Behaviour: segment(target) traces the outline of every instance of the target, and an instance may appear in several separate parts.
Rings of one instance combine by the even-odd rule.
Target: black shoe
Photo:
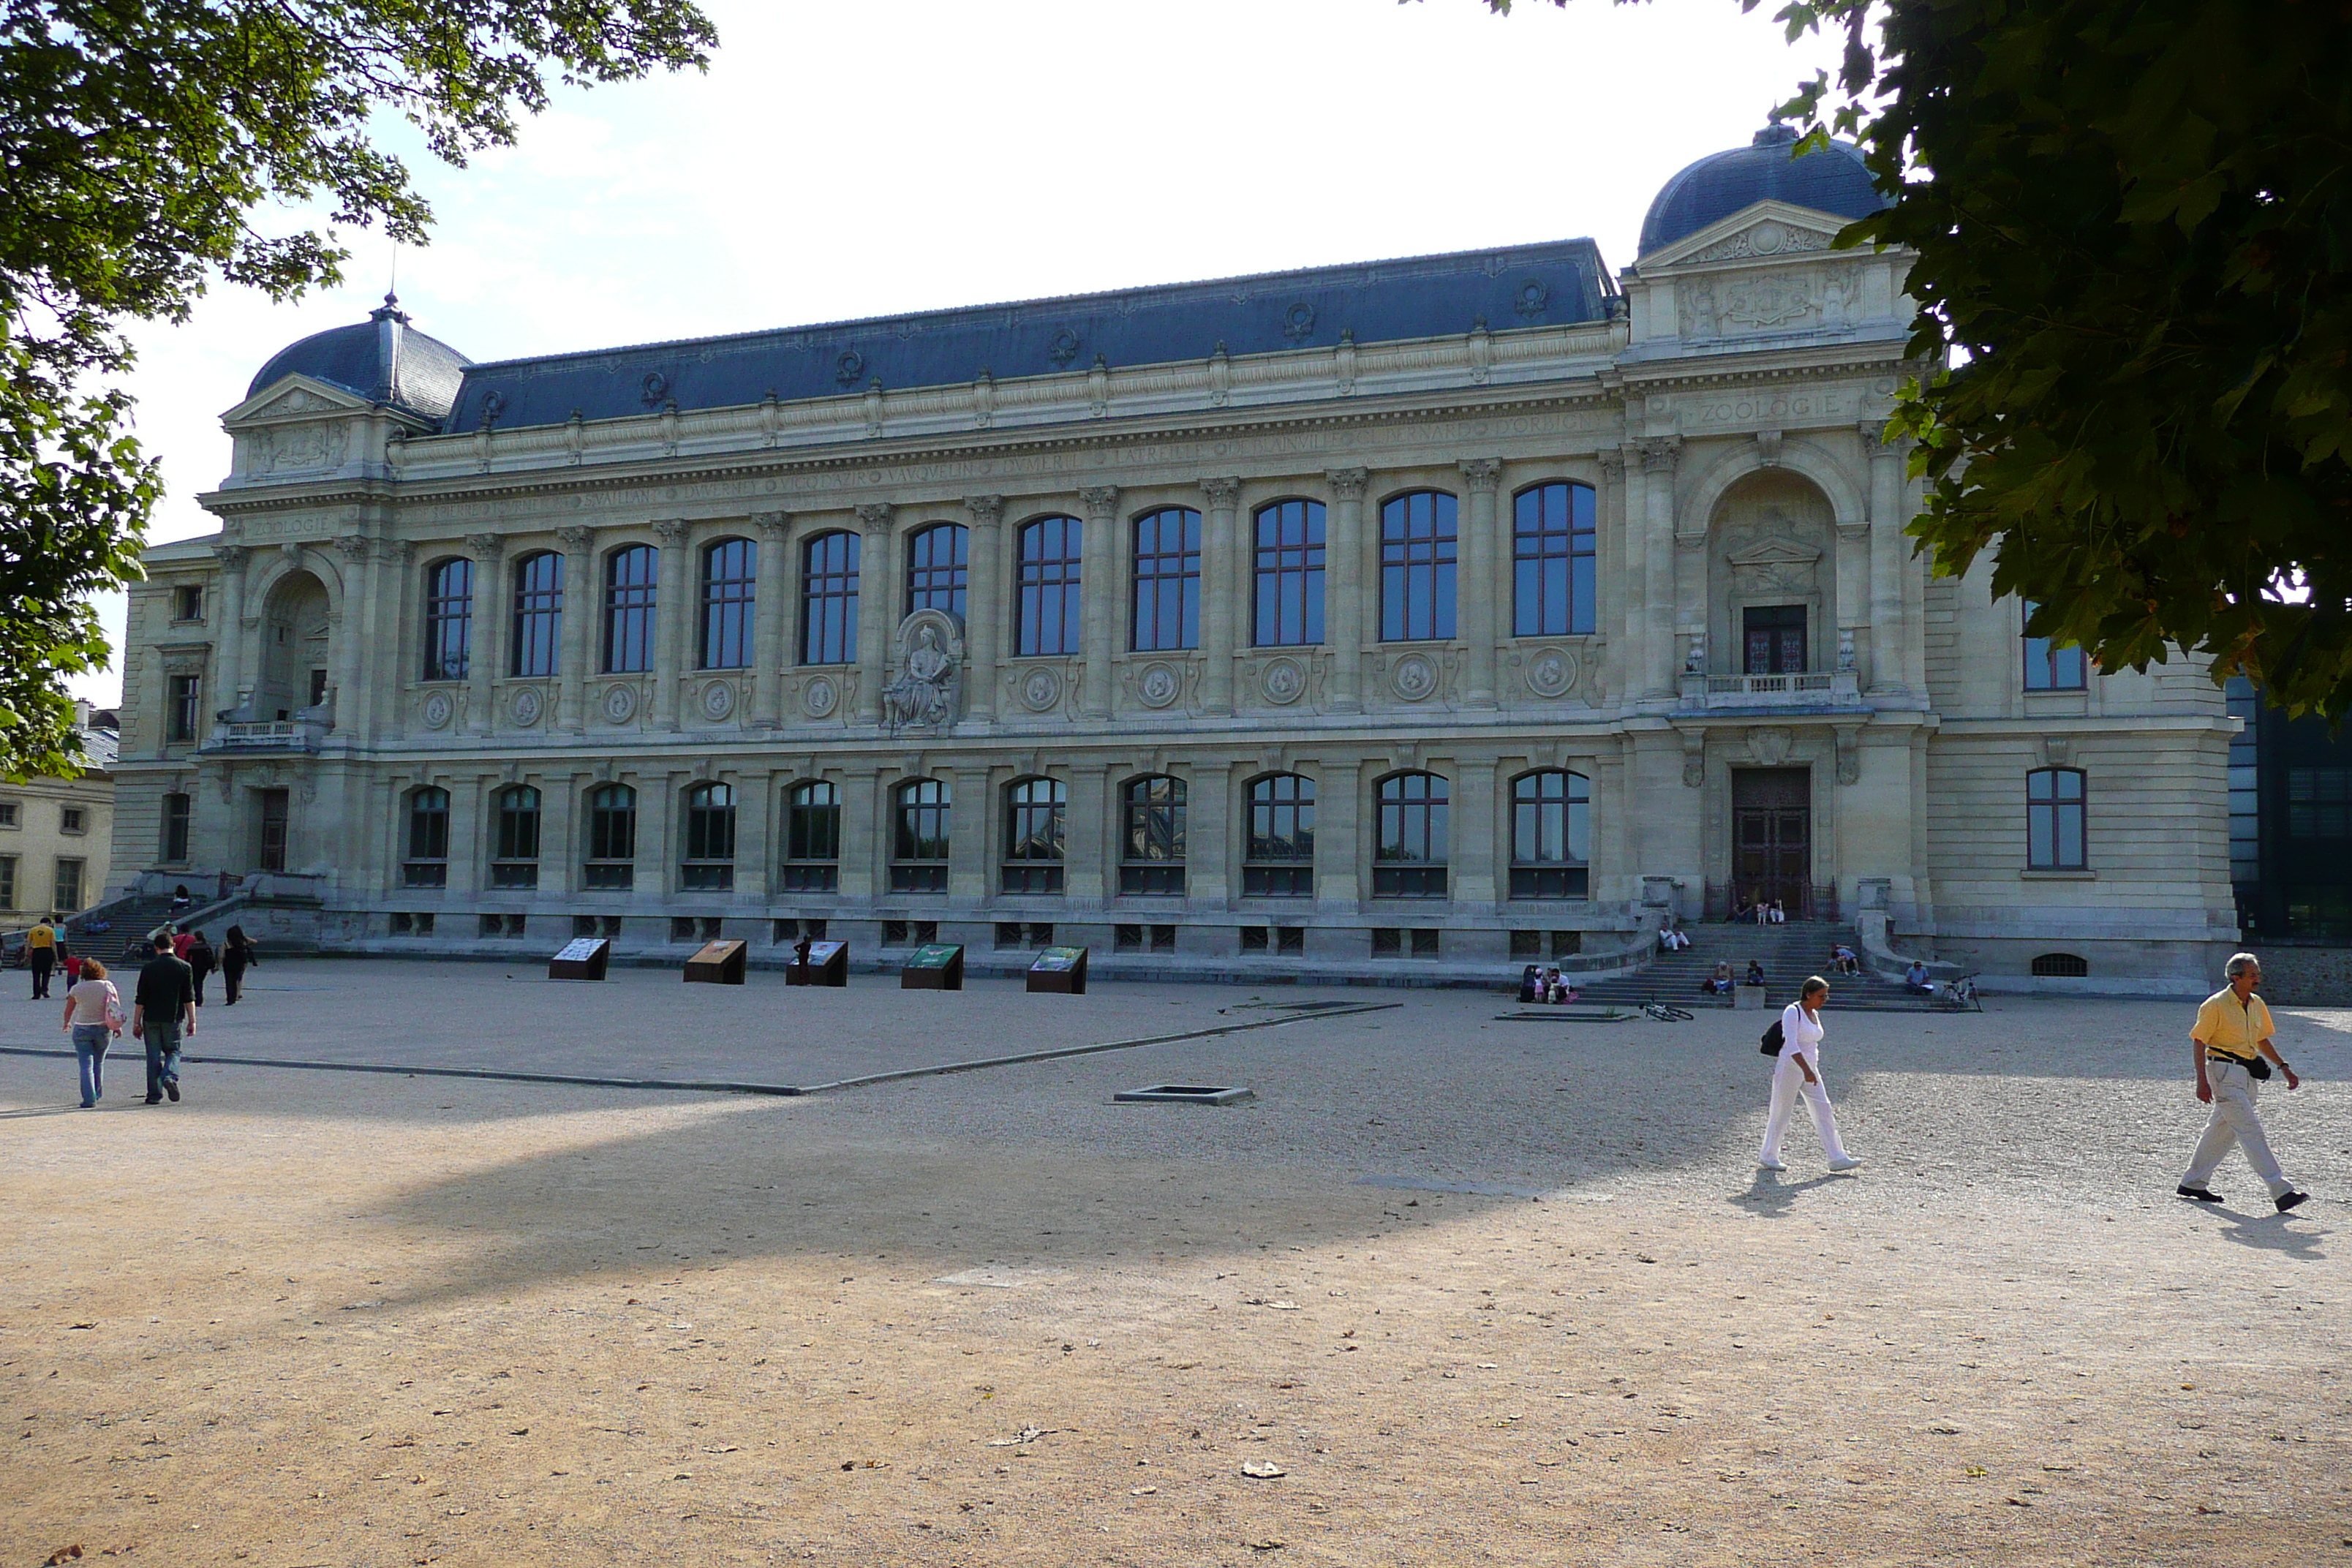
[[[161,1098],[156,1096],[149,1096],[144,1099],[143,1103],[147,1105],[153,1105],[161,1103]]]
[[[2178,1194],[2183,1197],[2204,1203],[2218,1203],[2222,1201],[2220,1195],[2207,1189],[2192,1187],[2184,1184],[2176,1188]]]
[[[174,1080],[164,1085],[165,1092],[171,1101],[176,1103],[180,1101],[181,1096],[179,1086]]]
[[[2277,1212],[2284,1214],[2309,1200],[2310,1194],[2301,1192],[2292,1192],[2274,1200]]]

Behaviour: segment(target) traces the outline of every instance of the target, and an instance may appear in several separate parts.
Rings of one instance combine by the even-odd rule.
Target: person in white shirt
[[[1785,1008],[1781,1019],[1782,1044],[1772,1077],[1766,1132],[1758,1165],[1772,1173],[1788,1169],[1780,1155],[1782,1142],[1800,1094],[1823,1146],[1831,1172],[1846,1172],[1858,1168],[1864,1162],[1845,1150],[1840,1140],[1834,1112],[1819,1072],[1819,1048],[1825,1032],[1819,1015],[1829,995],[1829,984],[1820,976],[1811,976],[1801,985],[1800,1000]]]

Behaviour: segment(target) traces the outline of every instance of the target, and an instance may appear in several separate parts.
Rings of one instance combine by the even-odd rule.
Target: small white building
[[[1665,909],[1696,920],[1757,896],[1840,923],[1883,912],[1900,943],[2004,975],[2200,986],[2234,935],[2223,783],[2231,720],[2201,667],[2106,675],[2021,636],[2022,606],[1931,574],[1904,533],[1918,492],[1884,425],[1908,363],[1907,252],[1831,249],[1832,235],[1880,200],[1851,148],[1796,159],[1780,127],[1682,173],[1656,198],[1634,263],[1613,275],[1582,239],[478,364],[416,330],[396,306],[282,350],[224,418],[236,455],[208,506],[219,535],[152,549],[131,599],[117,862],[123,875],[269,870],[316,892],[322,944],[469,946],[606,931],[647,948],[716,932],[782,942],[815,922],[869,954],[932,935],[987,950],[1080,941],[1135,965],[1401,973],[1416,962],[1497,973],[1516,957],[1632,949]]]
[[[21,784],[0,783],[0,930],[14,933],[30,927],[38,918],[71,915],[100,900],[108,885],[112,843],[117,731],[100,722],[88,703],[77,702],[77,735],[89,766],[74,779],[38,775]]]

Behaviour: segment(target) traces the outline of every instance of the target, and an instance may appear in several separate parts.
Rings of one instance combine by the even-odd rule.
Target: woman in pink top
[[[105,965],[93,959],[81,962],[81,976],[69,989],[64,1011],[63,1028],[71,1035],[79,1068],[82,1109],[93,1108],[102,1094],[102,1066],[110,1038],[119,1038],[124,1023],[117,987],[107,978]]]

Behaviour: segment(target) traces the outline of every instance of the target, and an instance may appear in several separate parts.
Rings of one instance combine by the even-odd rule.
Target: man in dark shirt
[[[142,967],[137,983],[131,1033],[144,1041],[147,1065],[147,1104],[157,1104],[166,1092],[173,1102],[180,1101],[179,1058],[182,1037],[193,1037],[196,1027],[193,972],[189,964],[174,955],[169,935],[154,938],[152,946],[154,956]]]

